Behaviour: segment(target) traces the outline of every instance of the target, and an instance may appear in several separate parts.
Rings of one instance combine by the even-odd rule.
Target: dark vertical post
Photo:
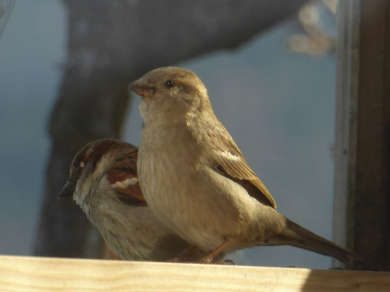
[[[340,36],[338,60],[338,81],[336,135],[335,199],[335,236],[337,241],[342,241],[342,233],[346,234],[345,240],[348,246],[364,259],[365,263],[363,267],[372,270],[386,270],[390,268],[390,211],[389,186],[390,182],[389,145],[389,130],[390,114],[389,109],[390,87],[390,2],[383,0],[375,0],[365,1],[349,0],[340,2]]]

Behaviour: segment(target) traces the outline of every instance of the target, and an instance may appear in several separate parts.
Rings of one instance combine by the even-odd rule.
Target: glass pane
[[[249,164],[270,190],[277,202],[279,211],[299,224],[328,239],[332,238],[333,178],[332,150],[334,141],[336,68],[335,53],[336,26],[335,13],[336,1],[318,1],[296,9],[292,17],[281,17],[283,5],[269,12],[275,14],[275,21],[256,29],[260,32],[234,50],[199,50],[192,55],[170,58],[178,61],[173,64],[193,70],[205,83],[216,114],[234,138]],[[43,199],[45,175],[51,147],[47,131],[52,109],[61,92],[67,68],[81,61],[87,77],[89,68],[96,68],[105,52],[94,51],[96,43],[82,44],[89,38],[83,34],[99,32],[99,28],[88,27],[88,19],[76,14],[74,19],[67,17],[70,9],[75,9],[73,1],[37,0],[35,1],[17,1],[0,36],[0,129],[2,133],[0,179],[4,201],[0,208],[0,231],[5,234],[0,241],[0,254],[33,254]],[[242,250],[231,256],[238,264],[259,265],[297,266],[313,268],[329,268],[330,258],[291,247],[255,247],[250,249]],[[112,39],[128,41],[117,26],[129,24],[145,25],[145,33],[152,33],[159,25],[145,19],[127,20],[118,7],[129,9],[131,4],[142,12],[146,9],[165,9],[152,1],[112,1],[110,9],[103,13],[99,1],[86,1],[92,14],[106,13],[106,18],[101,20],[102,30],[107,26],[112,27]],[[130,64],[127,48],[110,47],[119,43],[108,39],[101,39],[107,52],[116,51],[106,61],[110,65],[100,67],[103,73],[106,67],[114,72],[110,79],[96,80],[97,90],[102,90],[102,83],[108,87],[126,77],[122,66]],[[138,145],[142,122],[137,110],[140,97],[134,97],[127,115],[122,139]],[[156,67],[166,61],[169,50],[150,56],[146,47],[144,56],[133,56],[134,60],[155,60]],[[69,60],[69,48],[79,45],[91,49],[79,52],[80,59]],[[138,70],[140,76],[150,67],[136,67],[128,66],[128,71]],[[76,81],[93,86],[88,77]],[[132,39],[133,44],[141,46],[144,39]],[[162,32],[160,36],[171,36],[173,45],[178,45],[171,34]],[[69,31],[70,27],[78,29],[79,38]],[[80,21],[71,27],[69,21]],[[218,9],[227,5],[220,1]],[[67,236],[72,236],[71,227]],[[110,66],[115,62],[117,67]],[[306,1],[290,1],[297,3]]]

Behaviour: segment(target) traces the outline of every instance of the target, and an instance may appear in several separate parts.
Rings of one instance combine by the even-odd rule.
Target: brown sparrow
[[[98,229],[109,248],[123,259],[132,260],[169,260],[177,256],[184,250],[191,251],[191,254],[185,253],[178,261],[189,261],[204,255],[189,246],[190,245],[159,222],[148,207],[139,188],[137,174],[137,148],[130,144],[110,139],[105,139],[92,142],[83,147],[75,156],[70,167],[69,178],[59,196],[72,196],[90,220]]]
[[[350,252],[296,224],[276,211],[276,203],[269,191],[248,165],[243,155],[228,132],[216,117],[212,109],[206,89],[201,80],[191,71],[175,67],[163,67],[152,70],[131,84],[130,88],[142,97],[139,110],[143,120],[143,126],[138,157],[138,171],[140,186],[148,205],[162,222],[185,240],[209,253],[202,261],[208,262],[221,252],[257,245],[290,245],[334,257],[343,262],[350,262],[353,257]]]

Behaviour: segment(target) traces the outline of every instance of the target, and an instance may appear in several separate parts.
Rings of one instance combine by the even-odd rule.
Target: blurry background
[[[231,1],[216,1],[206,10],[200,3],[195,10],[188,8],[192,1],[180,5],[158,4],[158,1],[84,1],[66,0],[0,1],[0,130],[2,134],[0,145],[0,178],[2,202],[0,206],[0,254],[75,256],[97,256],[94,252],[80,251],[79,244],[94,246],[99,239],[90,228],[80,211],[70,202],[57,202],[56,193],[61,187],[70,157],[83,143],[95,138],[121,135],[124,140],[138,144],[141,121],[137,111],[138,97],[127,100],[125,84],[154,67],[170,64],[186,67],[196,72],[205,83],[217,115],[230,132],[253,168],[266,184],[277,201],[279,211],[298,223],[327,238],[332,235],[333,173],[332,148],[334,139],[335,103],[335,41],[336,27],[334,15],[336,1],[275,1],[273,5],[260,4],[267,1],[243,1],[236,4]],[[296,266],[315,268],[329,268],[331,259],[313,253],[286,247],[262,247],[238,252],[233,258],[238,264]],[[213,11],[225,13],[221,19],[213,15]],[[170,18],[164,17],[165,9],[174,15]],[[127,103],[123,126],[121,117]],[[218,19],[229,24],[218,26]],[[195,13],[195,17],[187,17],[185,13]],[[181,51],[180,39],[186,40]],[[150,9],[157,11],[151,19]],[[150,40],[162,42],[159,47]],[[178,16],[168,10],[177,9]],[[183,31],[187,28],[197,28],[189,32]],[[74,213],[81,223],[74,221]]]

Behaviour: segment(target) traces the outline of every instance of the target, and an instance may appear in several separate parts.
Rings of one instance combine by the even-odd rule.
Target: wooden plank
[[[385,69],[386,59],[390,57],[390,48],[386,47],[386,40],[390,37],[386,29],[386,24],[389,20],[386,15],[390,5],[389,0],[371,0],[362,2],[362,7],[360,33],[360,51],[359,90],[357,146],[356,181],[356,193],[354,205],[355,210],[354,219],[354,244],[356,252],[362,255],[367,262],[367,268],[371,269],[382,270],[386,269],[387,253],[386,242],[390,236],[388,222],[389,202],[389,162],[386,158],[389,149],[385,142],[386,137],[390,134],[384,130],[388,127],[389,113],[385,112],[384,104],[389,97],[390,92],[387,92],[385,84],[390,79]]]
[[[211,265],[160,263],[119,261],[25,257],[0,256],[0,291],[136,291],[140,292],[167,291],[173,292],[178,291],[206,291],[210,292],[223,291],[251,292],[260,291],[280,291],[287,292],[306,291],[321,292],[330,291],[339,292],[361,291],[386,292],[390,291],[390,273],[384,272],[340,271],[315,270],[292,268],[258,267]]]
[[[336,97],[335,150],[334,157],[335,161],[334,172],[334,194],[333,237],[334,241],[342,246],[346,246],[353,250],[354,248],[352,240],[347,240],[353,238],[353,225],[354,221],[347,214],[353,214],[352,204],[356,190],[356,185],[355,176],[350,174],[356,170],[357,119],[359,64],[360,28],[360,18],[361,0],[344,0],[339,2],[338,11],[337,70]],[[343,266],[340,262],[335,261],[335,266]]]
[[[338,59],[338,77],[336,127],[335,201],[335,210],[334,221],[336,241],[340,243],[346,242],[348,247],[352,249],[364,259],[365,263],[363,268],[373,270],[390,270],[390,165],[389,161],[390,113],[389,97],[390,93],[390,2],[386,0],[346,0],[340,2],[340,33]]]
[[[383,101],[384,123],[384,146],[387,151],[385,153],[383,158],[387,166],[385,175],[387,198],[387,226],[390,226],[390,201],[389,197],[390,193],[390,150],[389,152],[390,146],[390,97],[389,99],[390,91],[390,84],[389,80],[390,76],[390,34],[389,36],[390,28],[390,5],[388,5],[386,11],[386,20],[385,37],[386,35],[385,43],[385,47],[387,51],[387,55],[385,58],[385,66],[384,70],[385,74],[385,93],[387,93],[384,97]],[[386,270],[390,270],[390,232],[388,227],[387,232],[387,247]]]

